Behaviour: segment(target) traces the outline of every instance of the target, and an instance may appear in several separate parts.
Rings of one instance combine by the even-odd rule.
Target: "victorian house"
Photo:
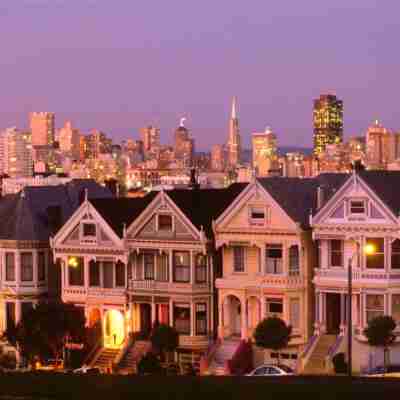
[[[102,327],[102,350],[112,349],[111,362],[120,359],[129,351],[131,332],[147,338],[154,324],[164,323],[175,327],[179,334],[179,353],[205,351],[215,331],[214,321],[216,313],[214,291],[214,279],[219,267],[214,249],[212,222],[223,212],[246,185],[236,184],[227,189],[215,190],[175,190],[148,194],[142,198],[103,199],[86,200],[57,234],[52,241],[54,257],[62,262],[62,300],[83,306],[90,326],[99,321]]]
[[[311,284],[315,255],[309,223],[309,214],[313,206],[315,181],[311,179],[285,178],[263,178],[250,183],[215,222],[214,227],[216,247],[222,250],[223,264],[223,276],[215,281],[218,292],[218,336],[223,341],[231,341],[237,338],[251,338],[255,328],[262,319],[272,316],[276,316],[284,320],[293,327],[291,340],[287,349],[282,350],[282,356],[288,360],[296,360],[299,353],[312,335],[313,295]],[[267,353],[266,358],[277,356]]]
[[[313,238],[318,246],[318,264],[315,270],[314,284],[315,288],[315,339],[309,353],[325,346],[320,343],[327,342],[327,337],[334,337],[325,361],[329,361],[336,352],[346,352],[347,319],[348,285],[348,266],[352,264],[352,294],[351,298],[353,342],[353,370],[360,371],[383,363],[382,351],[369,347],[363,332],[370,320],[378,315],[390,315],[400,324],[400,200],[397,189],[400,184],[400,173],[393,171],[356,171],[350,175],[345,175],[343,181],[332,191],[332,187],[320,186],[318,190],[319,206],[312,217]],[[400,348],[398,338],[390,351],[392,364],[400,362]],[[372,254],[365,254],[366,244],[372,250]],[[400,332],[397,328],[396,335]]]
[[[71,215],[83,200],[86,191],[87,196],[103,197],[112,196],[109,191],[90,180],[73,180],[65,185],[37,187],[26,187],[18,193],[6,195],[0,198],[0,332],[1,334],[8,328],[17,324],[25,312],[38,302],[42,300],[57,300],[60,286],[50,247],[49,239]]]

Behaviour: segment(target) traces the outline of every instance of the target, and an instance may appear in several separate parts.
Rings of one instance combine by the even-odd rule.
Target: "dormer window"
[[[84,223],[83,226],[83,237],[87,238],[88,237],[96,237],[96,225],[92,223]]]
[[[363,200],[350,200],[350,214],[353,215],[358,216],[365,215],[366,213],[366,208],[365,201]]]
[[[159,214],[158,217],[158,229],[159,231],[170,232],[173,230],[173,224],[172,215],[166,214]]]
[[[250,219],[250,224],[253,225],[264,225],[266,221],[266,211],[265,207],[255,206],[251,206],[249,215]]]

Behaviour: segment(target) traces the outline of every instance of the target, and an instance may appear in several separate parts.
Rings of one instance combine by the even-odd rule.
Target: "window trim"
[[[344,268],[344,240],[340,239],[330,239],[329,242],[329,268]],[[341,251],[340,249],[341,255],[341,264],[343,265],[333,265],[332,260],[332,254],[333,256],[332,249],[332,241],[339,241],[341,244]]]
[[[6,252],[5,255],[5,270],[4,272],[5,282],[16,282],[16,253],[14,252]],[[13,259],[13,274],[14,278],[10,280],[9,278],[8,280],[7,267],[7,255],[12,255]]]
[[[368,200],[365,198],[350,198],[348,201],[348,216],[351,218],[366,218],[368,215]],[[359,213],[356,213],[352,212],[352,203],[354,202],[363,203],[364,208],[363,206],[364,211]]]
[[[237,274],[241,274],[246,273],[246,247],[244,246],[232,246],[232,265],[233,273]],[[242,249],[240,250],[244,253],[242,254],[243,260],[243,268],[242,270],[238,270],[235,268],[236,264],[235,259],[235,249]]]
[[[265,226],[268,220],[268,207],[264,205],[250,204],[248,207],[248,216],[249,224],[252,226]],[[260,218],[254,218],[252,217],[253,211],[253,209],[262,209],[264,213],[264,217],[262,219]]]
[[[365,245],[369,239],[383,239],[383,267],[379,268],[368,267],[368,257],[369,257],[366,253],[364,256],[364,267],[366,270],[373,271],[379,271],[381,272],[386,270],[386,267],[388,255],[386,249],[387,251],[387,241],[385,237],[367,236],[369,237],[365,237]],[[375,251],[374,255],[382,254],[380,251],[379,253]],[[390,262],[391,264],[391,259]]]
[[[175,226],[174,215],[171,213],[163,212],[161,212],[157,214],[157,218],[156,219],[157,223],[156,224],[157,232],[163,232],[170,233],[175,231]],[[169,230],[164,229],[160,229],[160,224],[159,220],[160,216],[167,216],[171,218],[171,229]]]

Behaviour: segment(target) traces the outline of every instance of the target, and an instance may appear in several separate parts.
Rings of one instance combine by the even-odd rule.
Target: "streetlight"
[[[348,293],[347,310],[347,324],[348,336],[347,334],[348,342],[348,375],[351,379],[352,375],[352,265],[353,259],[358,253],[358,248],[348,260]],[[375,252],[375,246],[372,244],[366,244],[363,249],[364,255],[373,255]]]

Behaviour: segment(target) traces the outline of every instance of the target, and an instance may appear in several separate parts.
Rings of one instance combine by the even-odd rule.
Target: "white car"
[[[258,367],[248,374],[245,376],[285,376],[294,375],[294,371],[289,367],[285,365],[272,365],[266,364]]]
[[[97,374],[101,373],[100,369],[95,367],[91,367],[84,365],[82,367],[74,370],[73,371],[74,374]]]

